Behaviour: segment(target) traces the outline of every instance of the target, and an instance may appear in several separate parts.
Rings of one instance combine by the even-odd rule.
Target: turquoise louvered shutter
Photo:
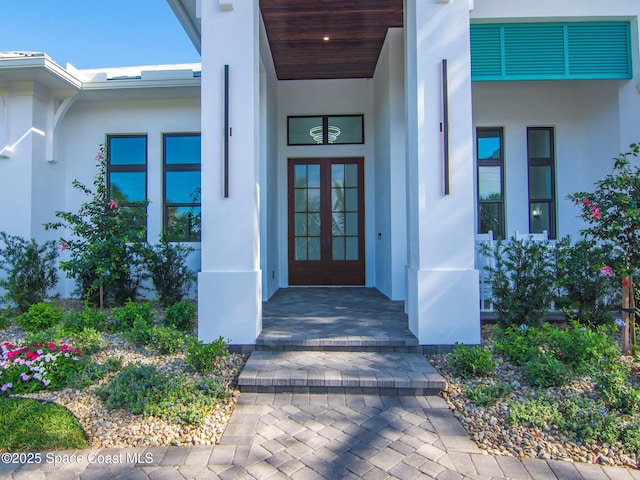
[[[568,49],[569,54],[568,63],[569,75],[573,77],[598,78],[631,78],[630,43],[629,23],[593,23],[590,24],[567,25]]]
[[[471,31],[471,66],[473,75],[488,77],[503,76],[502,64],[503,55],[502,48],[502,29],[500,25],[473,25]]]
[[[594,23],[548,23],[526,24],[471,24],[471,59],[472,81],[490,80],[514,80],[611,79],[632,78],[629,22],[598,22]]]
[[[565,69],[564,50],[564,34],[562,25],[534,25],[504,25],[504,51],[505,75],[508,76],[528,79],[533,73],[540,78],[551,78],[564,74]]]

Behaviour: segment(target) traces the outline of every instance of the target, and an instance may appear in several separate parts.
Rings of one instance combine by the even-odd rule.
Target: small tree
[[[631,164],[632,157],[637,157],[640,152],[640,145],[632,144],[629,152],[623,153],[614,159],[614,167],[612,172],[596,183],[594,192],[578,192],[568,196],[581,207],[580,216],[589,226],[581,231],[584,237],[601,245],[608,262],[601,267],[604,275],[618,274],[621,279],[623,298],[622,310],[624,323],[623,340],[623,351],[628,354],[631,350],[631,345],[635,345],[635,298],[633,284],[633,275],[640,266],[640,168]]]
[[[142,221],[135,215],[145,203],[131,207],[122,207],[111,196],[107,186],[108,150],[103,144],[96,158],[98,171],[93,181],[94,191],[77,180],[73,181],[72,186],[84,193],[89,199],[83,203],[77,213],[57,211],[55,214],[61,221],[44,225],[48,229],[68,228],[71,236],[61,239],[61,250],[69,250],[69,260],[60,262],[60,267],[68,276],[76,281],[78,292],[86,299],[93,302],[99,301],[101,308],[106,298],[111,298],[119,305],[129,298],[135,298],[139,284],[143,277],[141,259],[146,221]]]
[[[18,236],[12,236],[4,232],[0,232],[0,239],[5,246],[0,245],[0,270],[4,271],[6,275],[0,276],[0,288],[5,289],[4,299],[11,301],[22,312],[26,312],[31,305],[42,301],[47,297],[48,291],[56,285],[58,279],[55,262],[58,252],[55,242],[47,241],[40,245],[33,239],[26,240]]]

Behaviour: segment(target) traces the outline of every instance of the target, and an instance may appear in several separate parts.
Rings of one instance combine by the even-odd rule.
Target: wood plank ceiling
[[[372,78],[388,27],[403,27],[403,0],[260,0],[260,7],[277,73],[279,80],[333,79],[340,78]]]

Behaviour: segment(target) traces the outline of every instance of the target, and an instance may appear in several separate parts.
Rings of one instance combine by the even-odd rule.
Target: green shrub
[[[192,302],[183,300],[176,303],[167,308],[164,313],[163,326],[183,331],[184,332],[191,332],[193,329],[193,323],[196,317],[196,307]]]
[[[216,388],[200,385],[187,381],[184,377],[169,375],[152,366],[130,364],[124,368],[107,386],[96,390],[108,409],[123,408],[136,415],[153,416],[186,424],[201,423],[211,410],[217,398],[223,395]],[[217,392],[218,397],[211,393]]]
[[[0,330],[3,330],[7,328],[11,325],[11,320],[13,316],[11,308],[6,310],[0,310]]]
[[[48,241],[40,245],[34,240],[26,240],[18,236],[12,236],[0,231],[0,239],[5,246],[0,246],[0,272],[4,271],[4,274],[0,274],[0,288],[5,290],[4,298],[10,301],[22,312],[26,312],[31,305],[46,300],[49,291],[56,285],[58,280],[56,266],[56,261],[58,250],[54,241]]]
[[[557,328],[547,324],[543,326],[543,334],[539,337],[543,342],[543,348],[554,353],[557,359],[564,363],[574,375],[586,374],[601,370],[603,361],[612,361],[618,357],[620,353],[617,343],[612,339],[610,326],[600,326],[595,331],[587,327],[581,327],[578,323],[571,321],[569,328],[563,329]]]
[[[511,325],[505,328],[499,328],[497,336],[497,340],[494,346],[496,352],[500,353],[506,356],[510,362],[521,366],[537,353],[537,350],[539,330],[534,327],[529,327],[523,324],[522,326]]]
[[[528,360],[522,367],[524,375],[527,380],[531,385],[544,388],[566,385],[570,380],[570,372],[567,366],[557,359],[552,352],[540,352],[535,356]]]
[[[188,268],[186,264],[187,257],[194,249],[181,243],[171,243],[168,233],[162,232],[158,244],[154,245],[146,244],[143,252],[144,264],[150,275],[151,280],[160,302],[165,307],[175,304],[187,296],[190,288],[196,278],[195,273]]]
[[[181,332],[174,329],[160,326],[155,326],[150,329],[148,346],[162,354],[173,354],[178,353],[184,350],[186,340],[186,336]]]
[[[553,298],[553,292],[555,280],[551,251],[548,242],[539,242],[531,240],[518,240],[514,238],[507,241],[498,241],[493,249],[487,247],[483,248],[483,253],[491,257],[494,262],[494,266],[488,268],[491,283],[493,304],[500,324],[504,326],[524,324],[530,326],[536,326],[541,324],[545,313],[549,308]]]
[[[511,392],[511,387],[506,382],[493,385],[480,385],[466,388],[464,391],[464,395],[477,406],[486,407],[494,405],[499,401],[506,397]]]
[[[208,344],[205,344],[195,338],[188,342],[186,348],[187,353],[186,360],[187,364],[199,372],[204,372],[211,371],[214,367],[215,362],[218,358],[229,354],[227,343],[222,337],[220,337]]]
[[[554,400],[544,396],[527,399],[523,401],[514,402],[510,402],[508,412],[508,420],[510,424],[517,425],[532,426],[530,427],[549,429],[552,425],[556,425],[559,420],[560,415],[554,404]]]
[[[608,262],[602,246],[594,242],[582,240],[572,244],[568,236],[557,242],[555,249],[556,261],[556,280],[558,289],[555,301],[556,307],[575,317],[579,323],[592,326],[601,325],[612,325],[613,317],[610,312],[612,308],[612,302],[616,295],[617,287],[612,278],[602,274],[601,267]]]
[[[491,354],[489,350],[479,345],[471,347],[460,344],[456,344],[455,348],[449,357],[449,364],[456,374],[464,378],[482,377],[487,375],[492,372],[495,366]]]
[[[151,340],[151,333],[153,328],[150,323],[146,320],[142,318],[138,318],[134,320],[132,327],[128,330],[124,331],[122,334],[128,341],[134,345],[139,346],[144,346],[150,344]]]
[[[150,327],[155,313],[150,302],[138,303],[129,299],[123,306],[113,310],[111,329],[116,332],[127,332],[133,329],[136,320],[145,324]]]
[[[25,332],[36,332],[45,330],[56,325],[60,324],[63,318],[64,314],[63,310],[51,303],[40,302],[34,304],[29,307],[28,311],[23,313],[16,318],[16,323],[24,328]]]
[[[56,342],[61,341],[64,337],[64,331],[62,325],[58,324],[41,331],[26,333],[25,338],[26,343],[31,344],[42,344],[52,342]]]
[[[601,370],[595,374],[596,390],[601,394],[603,399],[610,408],[625,414],[635,415],[640,408],[640,389],[633,387],[630,383],[630,369],[626,365],[612,362],[605,362]]]
[[[68,339],[73,345],[81,349],[83,353],[90,354],[96,353],[102,349],[104,345],[104,342],[101,334],[93,328],[88,327],[79,332],[64,332],[64,338]]]
[[[107,327],[107,316],[106,312],[98,310],[87,305],[86,304],[82,310],[78,311],[66,312],[64,319],[64,328],[66,332],[80,333],[86,328],[91,328],[100,332],[106,331]]]
[[[619,354],[619,348],[612,339],[610,327],[600,326],[595,330],[580,326],[573,321],[568,328],[559,328],[548,323],[539,328],[522,325],[520,327],[512,326],[499,330],[495,346],[496,352],[503,354],[514,364],[522,366],[525,377],[532,385],[542,387],[560,386],[568,383],[571,376],[589,374],[601,371],[605,362],[612,362]]]
[[[67,331],[61,323],[45,330],[25,334],[26,343],[33,344],[43,344],[51,342],[57,342],[62,341],[75,347],[80,348],[83,353],[90,354],[96,353],[104,346],[104,342],[100,333],[92,328],[86,328],[79,332]]]

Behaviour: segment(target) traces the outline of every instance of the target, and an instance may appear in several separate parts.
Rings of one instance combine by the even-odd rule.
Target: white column
[[[480,343],[478,273],[474,268],[474,175],[469,30],[469,0],[454,0],[444,3],[433,0],[405,0],[407,135],[407,197],[409,258],[407,276],[407,306],[410,328],[422,345],[452,344],[456,342],[471,344]],[[450,195],[444,195],[442,186],[441,89],[441,63],[444,58],[448,63]]]
[[[225,2],[223,10],[218,0],[208,0],[201,3],[202,50],[202,270],[198,276],[199,336],[205,343],[221,336],[235,344],[254,344],[261,329],[261,275],[260,268],[259,185],[259,9],[257,0]],[[229,198],[223,196],[224,65],[230,65],[230,125],[232,129],[230,140]]]

